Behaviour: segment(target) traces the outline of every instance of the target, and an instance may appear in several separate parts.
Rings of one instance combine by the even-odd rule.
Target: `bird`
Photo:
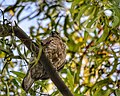
[[[66,46],[59,34],[59,33],[55,31],[50,33],[52,34],[47,38],[41,41],[41,45],[43,46],[42,50],[46,56],[50,61],[52,65],[56,70],[57,71],[59,71],[64,67],[65,63],[66,59],[65,61],[66,55]],[[46,71],[42,64],[40,63],[34,65],[35,62],[32,63],[34,64],[29,64],[29,67],[27,73],[22,82],[22,88],[27,92],[28,92],[34,82],[38,80],[45,80],[49,79],[49,76]],[[33,57],[34,57],[34,56],[30,58],[30,62],[35,61]],[[35,66],[32,66],[33,65]]]

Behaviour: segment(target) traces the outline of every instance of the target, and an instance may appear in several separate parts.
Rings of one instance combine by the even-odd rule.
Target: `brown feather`
[[[58,71],[64,67],[64,65],[66,54],[65,45],[62,40],[60,36],[58,34],[54,33],[53,35],[42,41],[43,49],[43,50],[45,54],[51,62],[54,68]],[[22,85],[23,89],[27,92],[34,82],[35,81],[41,79],[41,80],[45,80],[49,78],[49,77],[45,69],[44,69],[42,64],[37,64],[33,67],[29,67],[29,69],[27,73],[27,74],[23,80]]]

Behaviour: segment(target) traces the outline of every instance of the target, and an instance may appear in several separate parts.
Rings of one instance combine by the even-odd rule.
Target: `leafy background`
[[[67,51],[66,62],[64,69],[59,73],[62,78],[71,91],[75,96],[120,96],[120,36],[120,0],[60,0],[10,0],[13,1],[10,5],[6,0],[1,0],[0,5],[0,9],[3,10],[4,15],[4,19],[7,19],[12,22],[16,21],[19,26],[27,33],[34,42],[40,41],[48,36],[52,30],[58,31],[66,44]],[[21,87],[21,83],[27,69],[31,52],[23,45],[19,39],[13,36],[9,36],[5,37],[0,37],[0,92],[0,96],[8,96],[12,95],[17,96],[26,96],[26,94]],[[28,95],[34,96],[39,95],[43,96],[48,94],[52,96],[62,96],[57,89],[51,81],[52,80],[47,80],[43,81],[39,80],[34,84],[28,93]],[[3,15],[1,12],[1,23],[5,21],[3,19]]]

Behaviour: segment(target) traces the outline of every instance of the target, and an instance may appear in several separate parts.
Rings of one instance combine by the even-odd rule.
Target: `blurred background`
[[[9,21],[14,26],[14,22],[16,22],[34,42],[43,40],[48,37],[51,31],[55,31],[59,32],[63,40],[66,44],[67,51],[66,62],[65,66],[59,73],[59,74],[65,83],[74,95],[75,96],[119,96],[120,92],[120,0],[0,0],[0,9],[2,10],[0,13],[0,21],[2,25],[4,22]],[[4,37],[0,37],[0,96],[62,96],[59,91],[52,82],[51,80],[36,81],[27,94],[21,87],[21,82],[25,75],[29,64],[30,64],[29,59],[31,57],[31,53],[25,46],[17,37],[13,36],[6,36]]]

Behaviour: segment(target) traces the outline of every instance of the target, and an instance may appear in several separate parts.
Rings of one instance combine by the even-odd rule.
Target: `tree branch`
[[[58,90],[62,93],[63,96],[73,96],[73,95],[65,84],[62,80],[55,69],[55,68],[53,68],[52,64],[51,64],[50,60],[45,56],[45,54],[42,52],[41,56],[39,61],[40,63],[43,64],[44,67],[46,71],[49,75],[54,84],[57,86]],[[37,46],[36,47],[32,40],[29,37],[19,26],[13,26],[13,27],[9,26],[7,27],[7,32],[6,32],[6,29],[3,29],[6,28],[6,27],[3,28],[2,26],[2,30],[1,30],[1,27],[0,27],[0,34],[1,34],[1,31],[3,33],[6,32],[6,37],[8,33],[8,35],[10,35],[10,32],[12,34],[13,31],[16,37],[17,36],[22,41],[22,43],[24,43],[26,46],[30,51],[33,51],[34,53],[38,53],[39,52],[39,48]],[[5,30],[4,32],[2,31]],[[2,35],[0,35],[1,37]],[[8,31],[9,31],[9,32]]]

